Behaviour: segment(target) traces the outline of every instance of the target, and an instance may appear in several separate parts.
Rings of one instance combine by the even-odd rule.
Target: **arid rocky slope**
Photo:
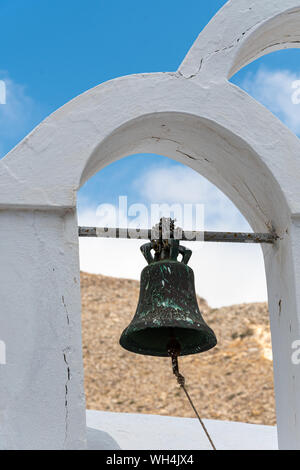
[[[123,412],[132,412],[179,416],[194,417],[192,410],[173,376],[169,359],[137,355],[123,350],[119,345],[119,338],[121,333],[131,320],[136,308],[139,291],[139,282],[131,280],[112,278],[94,274],[81,273],[81,284],[83,315],[83,344],[87,408]],[[212,350],[202,354],[180,358],[180,369],[185,376],[188,389],[203,418],[208,418],[266,424],[275,424],[275,411],[273,387],[273,376],[267,304],[261,303],[237,305],[212,310],[203,299],[198,298],[200,308],[206,321],[214,330],[218,339],[218,345]]]

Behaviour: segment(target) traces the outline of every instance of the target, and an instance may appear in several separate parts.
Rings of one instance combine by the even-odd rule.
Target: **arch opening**
[[[152,358],[145,356],[137,356],[122,350],[118,343],[119,336],[131,319],[136,308],[139,289],[137,278],[145,263],[138,249],[144,241],[96,239],[92,241],[92,256],[98,264],[100,275],[81,273],[83,312],[83,343],[87,404],[90,408],[121,412],[136,412],[168,415],[191,416],[189,408],[184,406],[173,379],[169,362],[161,358]],[[246,263],[247,255],[257,253],[260,247],[248,246],[217,246],[213,243],[197,249],[195,243],[189,243],[190,248],[195,251],[190,263],[195,273],[200,306],[206,320],[217,332],[220,344],[212,356],[206,354],[184,359],[183,364],[188,379],[195,378],[191,383],[193,395],[199,397],[212,397],[205,418],[239,420],[263,424],[275,422],[272,367],[267,307],[260,302],[252,306],[229,307],[213,308],[203,299],[207,297],[204,284],[216,284],[211,290],[217,292],[224,280],[224,275],[234,283],[243,277],[248,269],[245,281],[249,286],[249,277],[259,282]],[[151,179],[158,178],[158,172],[162,169],[162,178],[168,177],[168,184],[179,184],[178,171],[182,172],[185,183],[190,182],[190,188],[194,189],[206,179],[185,165],[157,155],[134,155],[125,157],[107,166],[89,180],[87,184],[94,179],[93,188],[99,187],[97,202],[115,203],[118,198],[101,199],[101,189],[108,198],[104,183],[109,177],[124,194],[127,186],[109,172],[109,166],[124,169],[127,159],[129,171],[126,176],[135,182],[139,181],[143,189],[150,189]],[[236,380],[233,364],[236,370],[245,370],[241,353],[249,348],[254,350],[249,361],[250,378],[240,373],[239,384],[235,394],[230,393]],[[253,397],[253,384],[255,361],[264,369],[265,388],[263,393],[257,392],[260,387],[256,384],[255,401]],[[160,196],[155,187],[153,193],[142,191],[138,194],[138,201],[149,203],[151,197],[160,202],[167,198],[165,189]],[[121,261],[136,266],[136,275],[116,276]],[[146,165],[149,169],[149,175],[130,175],[130,169]],[[226,370],[222,379],[223,393],[218,395],[220,379],[215,372],[219,366]],[[94,225],[93,220],[102,225],[99,219],[87,219],[79,212],[79,222],[83,220],[83,225]],[[171,190],[170,204],[185,194],[180,186],[175,197]],[[247,223],[241,216],[234,227],[246,230]],[[223,195],[225,203],[224,211],[234,208],[233,204]],[[108,272],[103,269],[103,264],[115,265],[116,270]],[[233,351],[234,359],[229,367],[226,358]],[[193,198],[197,201],[202,198],[200,190]],[[257,272],[264,272],[262,259]],[[235,270],[234,277],[228,272],[228,268]],[[227,327],[219,318],[227,319]],[[211,201],[210,207],[216,204],[216,199]],[[251,410],[245,406],[246,402],[251,404]],[[129,190],[131,202],[135,199]],[[219,409],[218,414],[213,411],[214,407]],[[207,186],[213,188],[212,184],[207,181]],[[241,319],[236,323],[237,313]],[[192,196],[188,193],[185,202]],[[222,193],[215,187],[216,194]],[[218,226],[209,225],[212,230]],[[124,394],[124,384],[128,392]],[[207,376],[204,382],[200,377]],[[224,213],[220,215],[225,222]],[[88,239],[81,239],[85,244]],[[104,261],[105,253],[109,254]],[[83,192],[84,198],[88,192]],[[99,388],[94,385],[99,383]]]
[[[286,126],[297,135],[300,136],[300,69],[299,65],[300,61],[300,49],[278,50],[255,60],[231,77],[230,82],[236,85],[248,93],[252,97],[270,111]]]
[[[258,25],[248,37],[244,41],[235,56],[227,77],[230,78],[247,65],[259,58],[278,50],[294,48],[300,48],[300,36],[299,32],[300,18],[300,7],[295,7],[287,10],[279,14],[272,17],[261,25]]]
[[[137,119],[130,121],[116,130],[94,149],[82,173],[80,185],[106,165],[127,155],[138,153],[153,153],[166,156],[188,166],[202,175],[224,192],[238,208],[251,226],[254,231],[281,230],[285,223],[284,217],[278,218],[278,207],[282,208],[281,214],[287,214],[287,205],[278,183],[251,147],[238,136],[209,120],[184,113],[157,113],[143,116]]]

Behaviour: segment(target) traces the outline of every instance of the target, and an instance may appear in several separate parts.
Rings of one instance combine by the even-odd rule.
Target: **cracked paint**
[[[66,313],[67,324],[68,324],[69,326],[70,322],[68,311],[67,306],[65,302],[64,296],[62,296],[62,302],[64,306]]]

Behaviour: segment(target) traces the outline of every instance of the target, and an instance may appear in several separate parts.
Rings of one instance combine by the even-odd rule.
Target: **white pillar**
[[[78,242],[76,212],[71,210],[67,212],[15,211],[0,211],[0,292],[1,304],[0,327],[0,339],[6,345],[6,365],[0,365],[1,380],[0,393],[0,449],[85,449],[85,400],[84,395],[81,338],[80,277],[78,259]]]
[[[284,237],[275,247],[264,247],[268,291],[274,370],[274,378],[279,449],[300,449],[300,365],[293,362],[292,357],[295,350],[291,347],[295,341],[300,339],[300,221],[293,220]]]

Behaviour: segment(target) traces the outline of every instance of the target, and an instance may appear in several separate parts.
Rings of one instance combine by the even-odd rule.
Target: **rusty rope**
[[[214,451],[216,448],[208,431],[198,412],[195,407],[189,394],[185,386],[185,379],[183,375],[179,373],[178,358],[179,353],[178,348],[179,347],[174,347],[174,343],[169,347],[168,352],[172,361],[172,366],[173,372],[177,379],[177,381],[180,386],[183,390],[187,397],[189,402],[199,421],[211,445]]]

